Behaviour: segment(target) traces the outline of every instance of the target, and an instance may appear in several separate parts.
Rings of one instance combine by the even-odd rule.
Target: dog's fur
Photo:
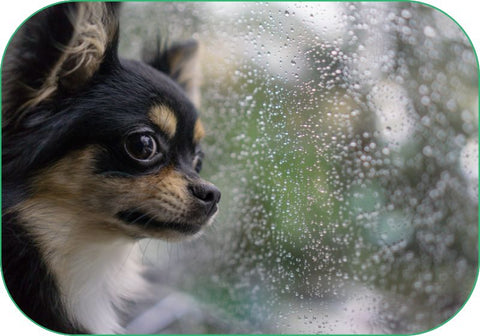
[[[118,4],[86,2],[56,5],[36,14],[21,27],[8,46],[2,70],[2,262],[4,279],[14,301],[33,320],[53,330],[70,333],[121,333],[123,329],[119,315],[125,303],[147,294],[137,245],[140,238],[178,239],[196,234],[209,224],[217,211],[220,193],[214,186],[199,177],[202,155],[198,144],[205,133],[197,115],[198,95],[196,65],[197,43],[192,41],[175,45],[164,50],[154,46],[145,56],[145,62],[123,60],[117,56],[118,28]]]

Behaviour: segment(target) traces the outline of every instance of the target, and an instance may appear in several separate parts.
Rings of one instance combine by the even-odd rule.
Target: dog
[[[121,316],[127,304],[149,293],[138,245],[142,238],[155,238],[173,241],[197,235],[211,223],[217,212],[221,194],[214,185],[200,178],[203,154],[199,143],[206,133],[198,115],[199,94],[198,81],[198,42],[188,41],[161,48],[159,41],[146,52],[143,61],[124,60],[118,56],[119,19],[119,5],[114,3],[82,2],[55,5],[35,14],[18,31],[7,48],[2,73],[2,265],[6,286],[16,304],[32,320],[52,330],[67,333],[124,333]]]

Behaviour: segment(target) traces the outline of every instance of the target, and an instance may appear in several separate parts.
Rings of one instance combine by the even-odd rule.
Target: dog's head
[[[196,66],[197,42],[177,44],[163,51],[154,47],[145,62],[121,60],[117,55],[118,31],[117,6],[109,3],[72,3],[51,7],[37,14],[24,24],[8,47],[2,71],[3,121],[3,161],[4,203],[40,220],[66,221],[76,216],[89,225],[96,225],[108,230],[120,231],[134,237],[178,238],[196,233],[211,221],[217,211],[220,193],[215,186],[199,177],[203,155],[199,144],[205,132],[197,114],[198,97]]]

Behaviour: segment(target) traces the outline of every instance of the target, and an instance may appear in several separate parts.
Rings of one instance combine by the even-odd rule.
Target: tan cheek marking
[[[46,199],[57,200],[73,201],[73,204],[83,198],[86,191],[92,191],[88,189],[95,182],[95,178],[93,174],[93,162],[96,150],[93,146],[83,150],[74,152],[43,171],[34,179],[33,188],[35,195]]]
[[[177,125],[177,121],[176,117],[172,111],[167,107],[162,105],[158,105],[153,107],[150,111],[149,116],[153,123],[154,123],[164,132],[171,138],[175,135]]]
[[[193,137],[194,143],[198,143],[205,135],[205,131],[202,123],[198,118],[197,120],[194,127],[194,135]]]
[[[93,146],[84,150],[74,152],[38,174],[32,183],[32,196],[16,206],[15,210],[19,213],[20,218],[25,224],[28,230],[38,238],[41,250],[54,264],[58,262],[50,252],[57,250],[64,251],[61,257],[66,255],[85,239],[91,242],[95,239],[101,240],[122,233],[119,229],[107,222],[105,216],[98,208],[99,197],[103,198],[101,182],[93,174],[93,161],[96,150]],[[93,203],[98,203],[93,208],[90,203],[91,198]]]
[[[73,152],[53,165],[41,172],[34,180],[32,184],[32,189],[34,194],[37,199],[68,211],[72,214],[83,216],[86,214],[95,214],[111,215],[121,207],[126,205],[133,198],[140,199],[140,193],[135,193],[137,184],[123,182],[124,179],[108,178],[102,176],[94,173],[95,157],[102,150],[94,146],[92,146],[84,150]]]
[[[72,153],[38,175],[33,182],[33,190],[36,198],[71,210],[76,213],[90,213],[94,212],[105,213],[112,213],[119,210],[153,198],[164,199],[183,207],[189,201],[188,180],[171,166],[166,167],[155,175],[149,175],[132,179],[116,178],[106,178],[93,173],[94,157],[98,150],[95,146],[88,149]]]
[[[15,207],[29,231],[37,237],[41,251],[56,269],[62,271],[64,267],[71,267],[65,260],[65,255],[74,254],[76,247],[82,247],[83,242],[106,241],[113,238],[138,237],[145,235],[145,230],[136,226],[120,225],[113,217],[116,212],[129,208],[145,205],[147,210],[156,215],[159,220],[172,221],[187,221],[193,219],[189,215],[192,201],[188,186],[189,182],[182,173],[178,172],[172,166],[166,167],[157,174],[130,179],[105,177],[94,174],[94,159],[101,149],[92,146],[84,150],[74,152],[39,174],[32,183],[33,197]],[[158,238],[173,239],[180,237],[175,233],[159,231],[154,235]]]

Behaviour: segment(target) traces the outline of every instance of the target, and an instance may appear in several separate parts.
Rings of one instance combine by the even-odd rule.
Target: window
[[[139,58],[145,41],[155,41],[157,33],[168,32],[170,40],[194,38],[202,42],[202,117],[206,129],[204,175],[222,190],[221,210],[214,226],[198,240],[184,243],[145,242],[145,260],[157,266],[151,277],[159,283],[162,299],[153,308],[138,307],[138,315],[129,327],[135,332],[200,333],[415,333],[431,329],[454,315],[467,299],[475,282],[478,259],[478,73],[475,54],[465,34],[450,18],[431,8],[415,3],[133,3],[124,5],[120,52],[127,57]],[[148,312],[162,312],[149,320]]]

